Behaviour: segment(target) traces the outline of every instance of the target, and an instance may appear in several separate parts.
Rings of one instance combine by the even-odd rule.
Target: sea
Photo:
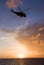
[[[0,65],[44,65],[44,58],[1,58],[0,61]]]

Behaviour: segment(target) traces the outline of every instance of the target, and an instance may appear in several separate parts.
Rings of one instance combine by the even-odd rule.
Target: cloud
[[[19,32],[17,33],[18,35],[18,40],[23,43],[24,43],[25,40],[27,41],[25,43],[29,43],[30,40],[30,44],[32,41],[34,44],[34,40],[35,42],[36,40],[35,45],[37,41],[37,44],[42,43],[44,42],[44,24],[38,23],[37,21],[37,23],[30,25],[23,29]],[[39,41],[40,41],[40,42],[39,43]],[[42,41],[42,42],[41,43],[41,41]]]
[[[22,0],[7,0],[6,5],[10,8],[15,8],[22,4]]]
[[[39,56],[40,56],[44,55],[43,51],[44,49],[44,24],[41,24],[37,22],[37,23],[30,25],[23,29],[19,32],[16,34],[18,35],[17,40],[23,44],[25,44],[26,45],[28,50],[33,50],[38,52]],[[31,48],[30,49],[30,47],[31,47]],[[39,54],[39,52],[40,52],[40,53]]]
[[[44,24],[42,24],[37,22],[31,25],[26,26],[28,27],[22,28],[24,26],[20,27],[19,26],[14,30],[8,30],[6,29],[0,30],[0,32],[3,32],[7,34],[10,34],[9,39],[10,37],[10,42],[12,38],[13,41],[14,40],[16,40],[21,44],[25,45],[28,51],[28,55],[31,50],[32,52],[33,54],[36,53],[37,53],[38,56],[36,57],[44,57],[44,52],[43,54],[44,48]],[[4,36],[0,39],[6,39],[4,38],[8,39],[8,37],[3,38],[5,37]],[[21,29],[16,29],[19,27]],[[36,51],[37,52],[34,52],[32,51]],[[27,25],[27,24],[28,23],[24,24]]]
[[[17,40],[23,43],[25,42],[25,43],[29,43],[29,40],[31,44],[32,42],[36,41],[39,44],[39,43],[43,43],[44,42],[44,24],[41,24],[41,20],[40,23],[39,22],[37,22],[31,25],[27,25],[29,23],[30,19],[27,19],[26,22],[23,23],[20,25],[16,27],[16,29],[15,30],[7,30],[7,29],[3,29],[3,30],[1,30],[2,32],[6,32],[6,33],[12,33],[13,36],[15,36]],[[25,42],[26,39],[26,42]],[[40,42],[39,41],[40,41]],[[42,41],[42,42],[41,42]],[[35,44],[36,44],[36,43]]]

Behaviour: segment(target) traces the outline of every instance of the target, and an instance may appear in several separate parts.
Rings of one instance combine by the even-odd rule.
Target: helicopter
[[[12,9],[11,8],[11,12],[12,12],[18,16],[20,16],[22,19],[22,17],[26,17],[26,14],[19,8],[17,8],[21,11],[17,12]],[[27,11],[28,9],[32,9],[30,8],[27,9],[23,11]]]

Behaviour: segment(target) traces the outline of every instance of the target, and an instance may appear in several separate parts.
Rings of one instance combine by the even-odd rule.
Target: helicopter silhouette
[[[18,16],[20,16],[22,19],[22,17],[26,17],[27,15],[19,8],[17,8],[21,11],[17,12],[12,9],[11,8],[11,12],[12,12]],[[26,11],[30,9],[32,8],[27,8],[29,9],[23,10]]]

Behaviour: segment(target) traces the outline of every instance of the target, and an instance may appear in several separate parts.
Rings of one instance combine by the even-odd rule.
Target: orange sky
[[[18,31],[14,32],[8,32],[0,31],[0,58],[22,58],[20,57],[27,58],[31,58],[29,57],[33,58],[32,57],[38,58],[36,57],[44,57],[44,45],[42,40],[40,44],[38,43],[38,39],[33,41],[30,40],[29,37],[23,37],[20,33],[18,36]],[[39,36],[38,34],[35,38]],[[32,38],[34,38],[33,36]]]

